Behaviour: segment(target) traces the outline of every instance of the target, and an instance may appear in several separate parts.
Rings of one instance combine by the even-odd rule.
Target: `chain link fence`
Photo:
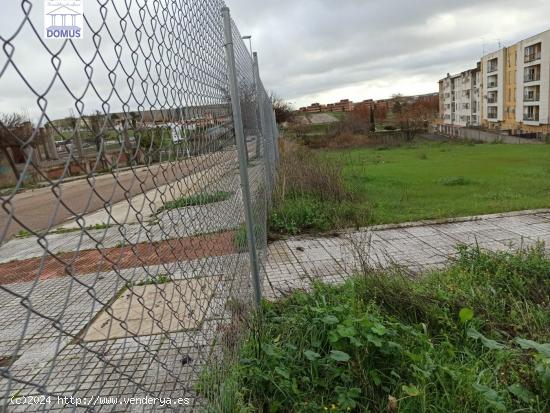
[[[0,188],[0,411],[147,411],[152,410],[199,411],[210,382],[204,379],[205,368],[229,362],[247,317],[260,297],[267,251],[266,222],[277,157],[278,134],[271,102],[259,76],[257,56],[248,51],[222,0],[179,0],[137,1],[91,0],[85,3],[82,40],[44,40],[43,35],[43,1],[21,1],[8,5],[0,29]]]

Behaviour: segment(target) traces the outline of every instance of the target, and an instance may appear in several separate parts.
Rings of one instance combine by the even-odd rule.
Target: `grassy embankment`
[[[210,412],[415,412],[547,412],[550,408],[550,343],[550,314],[550,262],[540,248],[518,253],[489,253],[463,248],[456,263],[446,270],[426,274],[417,281],[396,270],[380,273],[368,270],[340,286],[316,285],[311,293],[297,292],[277,303],[264,302],[260,318],[246,321],[251,330],[236,355],[237,363],[204,373],[200,387],[205,397],[211,401]]]

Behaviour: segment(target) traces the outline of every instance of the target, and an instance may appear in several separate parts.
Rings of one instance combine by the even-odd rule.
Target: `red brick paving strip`
[[[89,250],[57,254],[0,264],[0,285],[5,285],[36,280],[37,276],[42,280],[73,275],[83,275],[118,270],[171,263],[232,254],[236,253],[235,244],[235,231],[199,236],[187,238],[142,244],[120,248],[107,248],[100,250]]]

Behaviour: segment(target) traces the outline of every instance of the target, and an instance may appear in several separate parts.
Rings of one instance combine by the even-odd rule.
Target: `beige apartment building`
[[[487,54],[481,58],[477,68],[479,77],[478,87],[480,95],[477,108],[472,102],[469,113],[465,104],[459,100],[460,94],[464,93],[464,87],[459,80],[469,73],[471,78],[476,68],[454,76],[449,75],[440,81],[440,118],[435,126],[439,131],[451,134],[461,127],[480,127],[511,135],[531,137],[546,137],[550,132],[550,30],[520,41],[513,45]],[[475,93],[473,82],[471,92]],[[469,118],[471,122],[463,122]]]

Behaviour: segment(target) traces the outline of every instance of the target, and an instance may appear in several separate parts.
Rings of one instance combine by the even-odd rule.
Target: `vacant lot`
[[[369,149],[325,152],[321,155],[330,161],[342,164],[345,181],[351,191],[360,194],[372,207],[374,220],[378,223],[389,223],[423,219],[441,218],[539,208],[550,207],[550,145],[533,146],[529,145],[474,145],[443,143],[423,143],[409,147],[386,150]]]
[[[550,207],[550,145],[463,144],[459,143],[421,142],[395,148],[370,148],[339,150],[323,150],[312,152],[315,161],[338,167],[343,178],[343,184],[352,197],[345,202],[345,206],[305,190],[287,196],[276,213],[276,222],[287,222],[285,215],[305,206],[304,198],[315,212],[316,221],[301,225],[297,222],[274,229],[283,232],[323,231],[343,226],[395,223],[427,219],[434,219]],[[290,218],[299,221],[300,215]],[[321,221],[325,215],[329,222]]]

